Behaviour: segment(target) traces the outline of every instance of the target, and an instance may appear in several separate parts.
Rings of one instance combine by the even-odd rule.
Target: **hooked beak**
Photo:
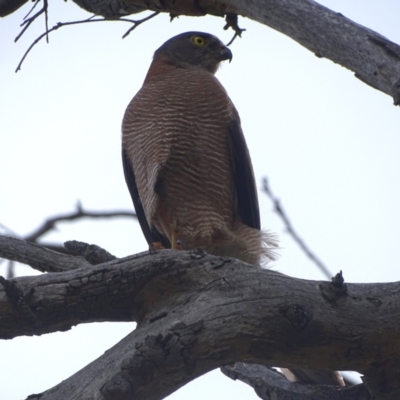
[[[232,59],[232,53],[230,49],[227,47],[225,46],[221,48],[220,57],[220,61],[229,60],[230,63]]]

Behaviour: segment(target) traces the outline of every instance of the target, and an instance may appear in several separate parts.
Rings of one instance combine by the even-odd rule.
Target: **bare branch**
[[[332,277],[332,274],[322,261],[313,253],[304,241],[298,234],[293,227],[278,198],[276,198],[271,189],[268,182],[268,178],[264,178],[262,190],[266,193],[273,203],[275,212],[278,214],[284,223],[286,230],[303,251],[317,266],[324,275],[329,279]]]
[[[127,37],[131,32],[141,24],[153,18],[159,14],[159,12],[155,12],[144,18],[140,20],[130,20],[122,18],[121,18],[118,20],[132,22],[133,24],[133,26],[121,37],[123,38]]]
[[[17,10],[27,2],[29,0],[0,0],[0,17],[4,17],[11,14]]]
[[[318,57],[324,57],[354,72],[356,77],[368,85],[393,97],[395,105],[400,104],[400,46],[390,41],[381,35],[350,20],[339,13],[334,12],[312,0],[223,0],[213,1],[207,0],[183,1],[133,0],[128,2],[118,1],[118,7],[112,7],[114,0],[109,0],[102,2],[91,0],[73,0],[90,12],[100,15],[104,15],[108,18],[121,18],[121,11],[126,15],[142,11],[146,8],[151,11],[168,13],[174,16],[181,15],[196,16],[213,15],[221,17],[228,14],[242,15],[277,30],[291,38],[312,52]]]
[[[0,257],[29,265],[33,268],[43,272],[55,272],[66,271],[81,268],[87,268],[92,266],[83,258],[59,253],[45,248],[36,244],[26,242],[23,240],[4,236],[0,236]]]
[[[400,321],[400,283],[368,284],[347,284],[347,291],[335,296],[326,296],[328,283],[290,278],[274,271],[254,267],[233,259],[210,256],[200,252],[164,250],[151,254],[142,254],[108,262],[95,267],[38,276],[17,278],[6,282],[3,278],[0,290],[0,334],[3,338],[65,330],[78,323],[109,320],[138,321],[137,330],[93,363],[43,395],[42,399],[99,398],[101,392],[105,399],[126,398],[159,399],[166,396],[186,383],[209,370],[236,362],[269,365],[292,368],[312,368],[334,370],[355,370],[361,372],[379,399],[380,390],[387,390],[386,398],[393,398],[400,385],[399,372],[400,347],[398,341]],[[37,248],[37,261],[44,255],[47,250]],[[343,389],[341,399],[352,398]],[[22,251],[14,246],[14,253]],[[57,268],[57,257],[52,261]],[[24,243],[30,249],[32,244]]]
[[[26,20],[29,16],[34,10],[38,4],[39,4],[40,0],[35,0],[33,5],[30,10],[27,14],[23,19]]]
[[[48,219],[32,233],[23,239],[29,242],[37,244],[39,238],[54,229],[58,222],[71,221],[83,218],[93,218],[97,219],[121,217],[125,217],[136,218],[136,213],[129,211],[84,211],[80,203],[77,203],[77,211],[73,212],[54,216]],[[105,250],[95,245],[84,244],[85,247],[80,253],[74,245],[78,242],[67,242],[65,247],[59,244],[41,243],[41,246],[46,249],[66,255],[78,255],[84,257],[90,264],[94,265],[108,261],[117,258]],[[13,260],[22,262],[42,272],[60,272],[51,264],[37,264],[34,260],[22,258],[20,260],[14,259]],[[16,233],[2,224],[0,224],[0,227],[4,229],[6,236],[10,236],[22,238]],[[7,270],[7,277],[11,279],[14,275],[14,262],[9,262]],[[68,261],[61,270],[68,270],[72,268],[79,268],[83,266],[76,267],[75,260],[71,266]],[[0,264],[4,261],[1,257],[1,250],[0,253]]]
[[[46,42],[49,43],[48,28],[48,0],[42,0],[44,1],[45,15],[45,24],[46,38]]]
[[[67,22],[59,22],[50,29],[48,29],[47,24],[47,13],[46,16],[46,31],[35,39],[29,47],[24,54],[15,71],[18,72],[21,68],[22,64],[29,53],[36,44],[44,37],[48,37],[48,34],[64,26],[76,25],[85,23],[98,22],[120,21],[132,23],[133,27],[125,33],[123,37],[127,36],[130,32],[142,23],[154,17],[160,13],[156,12],[149,16],[144,18],[140,20],[133,20],[125,18],[120,18],[116,20],[112,19],[99,18],[95,18],[95,15],[91,16],[91,17],[84,20],[75,21]],[[17,37],[14,41],[18,40],[30,24],[30,22]],[[33,17],[29,18],[32,19],[36,18],[40,14],[38,13]],[[42,13],[43,8],[39,13]],[[48,1],[46,0],[46,5]]]
[[[237,379],[253,387],[259,397],[266,400],[282,399],[293,400],[319,400],[323,399],[336,400],[341,400],[345,399],[352,400],[372,400],[373,396],[368,391],[364,385],[358,385],[344,389],[337,386],[319,385],[310,385],[289,381],[281,374],[272,368],[260,365],[236,363],[233,365],[228,365],[221,368],[222,372],[233,380]]]
[[[27,29],[28,29],[32,22],[33,22],[43,13],[45,13],[45,18],[46,34],[48,31],[47,18],[47,14],[48,4],[47,0],[44,0],[44,4],[41,10],[40,10],[35,14],[32,17],[28,18],[27,17],[30,13],[36,6],[39,2],[41,0],[37,0],[31,10],[28,14],[24,19],[24,22],[19,26],[24,26],[24,27],[17,37],[14,40],[14,42],[17,42]]]
[[[57,223],[64,221],[71,221],[83,218],[91,218],[100,219],[104,218],[127,217],[131,217],[136,218],[136,214],[134,212],[126,211],[84,211],[79,204],[76,211],[74,212],[54,216],[46,220],[42,225],[29,235],[24,238],[27,241],[32,242],[36,242],[38,238],[42,236],[47,233],[53,229]]]

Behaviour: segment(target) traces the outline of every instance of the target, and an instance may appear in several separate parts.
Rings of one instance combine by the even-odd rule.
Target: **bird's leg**
[[[160,242],[154,242],[150,244],[149,248],[149,252],[152,253],[156,252],[156,251],[165,249],[164,245]]]
[[[172,249],[176,249],[176,233],[175,229],[172,229],[171,240],[171,247]]]
[[[183,250],[183,246],[182,242],[178,237],[177,239],[177,234],[175,230],[173,228],[171,236],[171,248],[175,250]]]

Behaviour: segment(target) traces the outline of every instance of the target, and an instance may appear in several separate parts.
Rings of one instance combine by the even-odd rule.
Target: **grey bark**
[[[370,86],[387,94],[393,98],[395,106],[400,104],[400,47],[378,33],[360,25],[337,13],[311,0],[199,0],[195,1],[155,0],[131,0],[127,1],[119,0],[73,0],[76,4],[90,12],[108,19],[117,19],[132,14],[148,10],[170,13],[172,16],[181,15],[195,16],[212,15],[223,16],[227,14],[237,14],[251,19],[277,30],[293,39],[319,57],[327,58],[354,72],[356,77]],[[25,2],[18,0],[2,0],[0,4],[0,17],[9,14]]]
[[[133,256],[90,267],[80,258],[83,268],[39,276],[15,278],[11,281],[0,280],[0,333],[3,338],[63,330],[81,322],[127,320],[137,321],[137,329],[98,359],[68,379],[41,395],[40,399],[161,399],[202,374],[219,367],[236,362],[277,366],[359,371],[365,375],[366,387],[379,398],[398,399],[400,387],[400,283],[370,284],[343,284],[337,279],[332,283],[294,279],[273,271],[250,266],[237,260],[210,256],[198,251],[189,252],[165,250],[153,254]],[[33,253],[31,245],[14,239],[0,237],[0,256],[10,257],[10,240],[16,243],[13,248],[18,254],[14,259],[37,262],[44,253],[48,258],[51,251]],[[58,256],[54,256],[53,269],[57,269]],[[343,390],[341,399],[351,398]]]
[[[260,365],[236,363],[235,364],[222,367],[221,371],[233,380],[239,380],[253,387],[259,397],[263,399],[285,399],[289,398],[293,400],[343,400],[343,398],[355,400],[372,400],[373,396],[368,391],[364,385],[357,385],[344,389],[337,386],[306,385],[301,383],[293,383],[289,381],[281,374],[272,368]]]

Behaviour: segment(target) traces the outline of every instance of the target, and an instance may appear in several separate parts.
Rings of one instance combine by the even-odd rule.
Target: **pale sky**
[[[393,106],[390,97],[367,86],[342,67],[315,55],[276,31],[241,17],[238,25],[248,30],[232,44],[233,60],[231,64],[225,63],[217,74],[239,111],[259,186],[263,176],[268,176],[271,185],[300,235],[335,274],[342,269],[346,282],[380,282],[400,280],[400,212],[400,128],[399,109]],[[16,45],[13,40],[20,30],[19,25],[31,6],[28,2],[22,9],[1,21],[0,30],[0,188],[0,222],[21,236],[31,232],[48,216],[72,211],[79,199],[87,210],[133,209],[124,180],[120,155],[120,127],[125,108],[142,83],[153,53],[166,40],[179,33],[194,30],[209,32],[228,42],[233,32],[223,30],[224,19],[214,17],[198,18],[181,17],[170,23],[168,15],[162,15],[139,27],[125,39],[120,38],[131,25],[120,22],[106,22],[64,27],[50,35],[50,45],[40,42],[27,57],[19,73],[13,73],[29,44],[44,30],[44,19],[36,21]],[[102,323],[77,326],[68,332],[0,341],[1,366],[0,383],[0,399],[18,400],[50,388],[71,375],[102,354],[134,328],[134,323]],[[46,241],[61,242],[73,239],[98,244],[117,256],[124,256],[145,250],[147,246],[136,221],[130,220],[84,221],[59,225],[59,229],[46,237]],[[400,44],[398,21],[400,5],[396,0],[367,1],[325,0],[323,4]],[[306,279],[323,279],[322,275],[288,237],[268,198],[260,191],[259,196],[263,227],[278,233],[281,241],[281,258],[271,267],[285,274]],[[168,399],[257,399],[253,389],[225,377],[217,370],[187,385],[172,395]],[[90,16],[71,2],[50,3],[50,27],[57,22],[83,19]],[[29,267],[18,266],[18,275],[35,274]],[[5,263],[1,263],[0,274],[5,275]]]

